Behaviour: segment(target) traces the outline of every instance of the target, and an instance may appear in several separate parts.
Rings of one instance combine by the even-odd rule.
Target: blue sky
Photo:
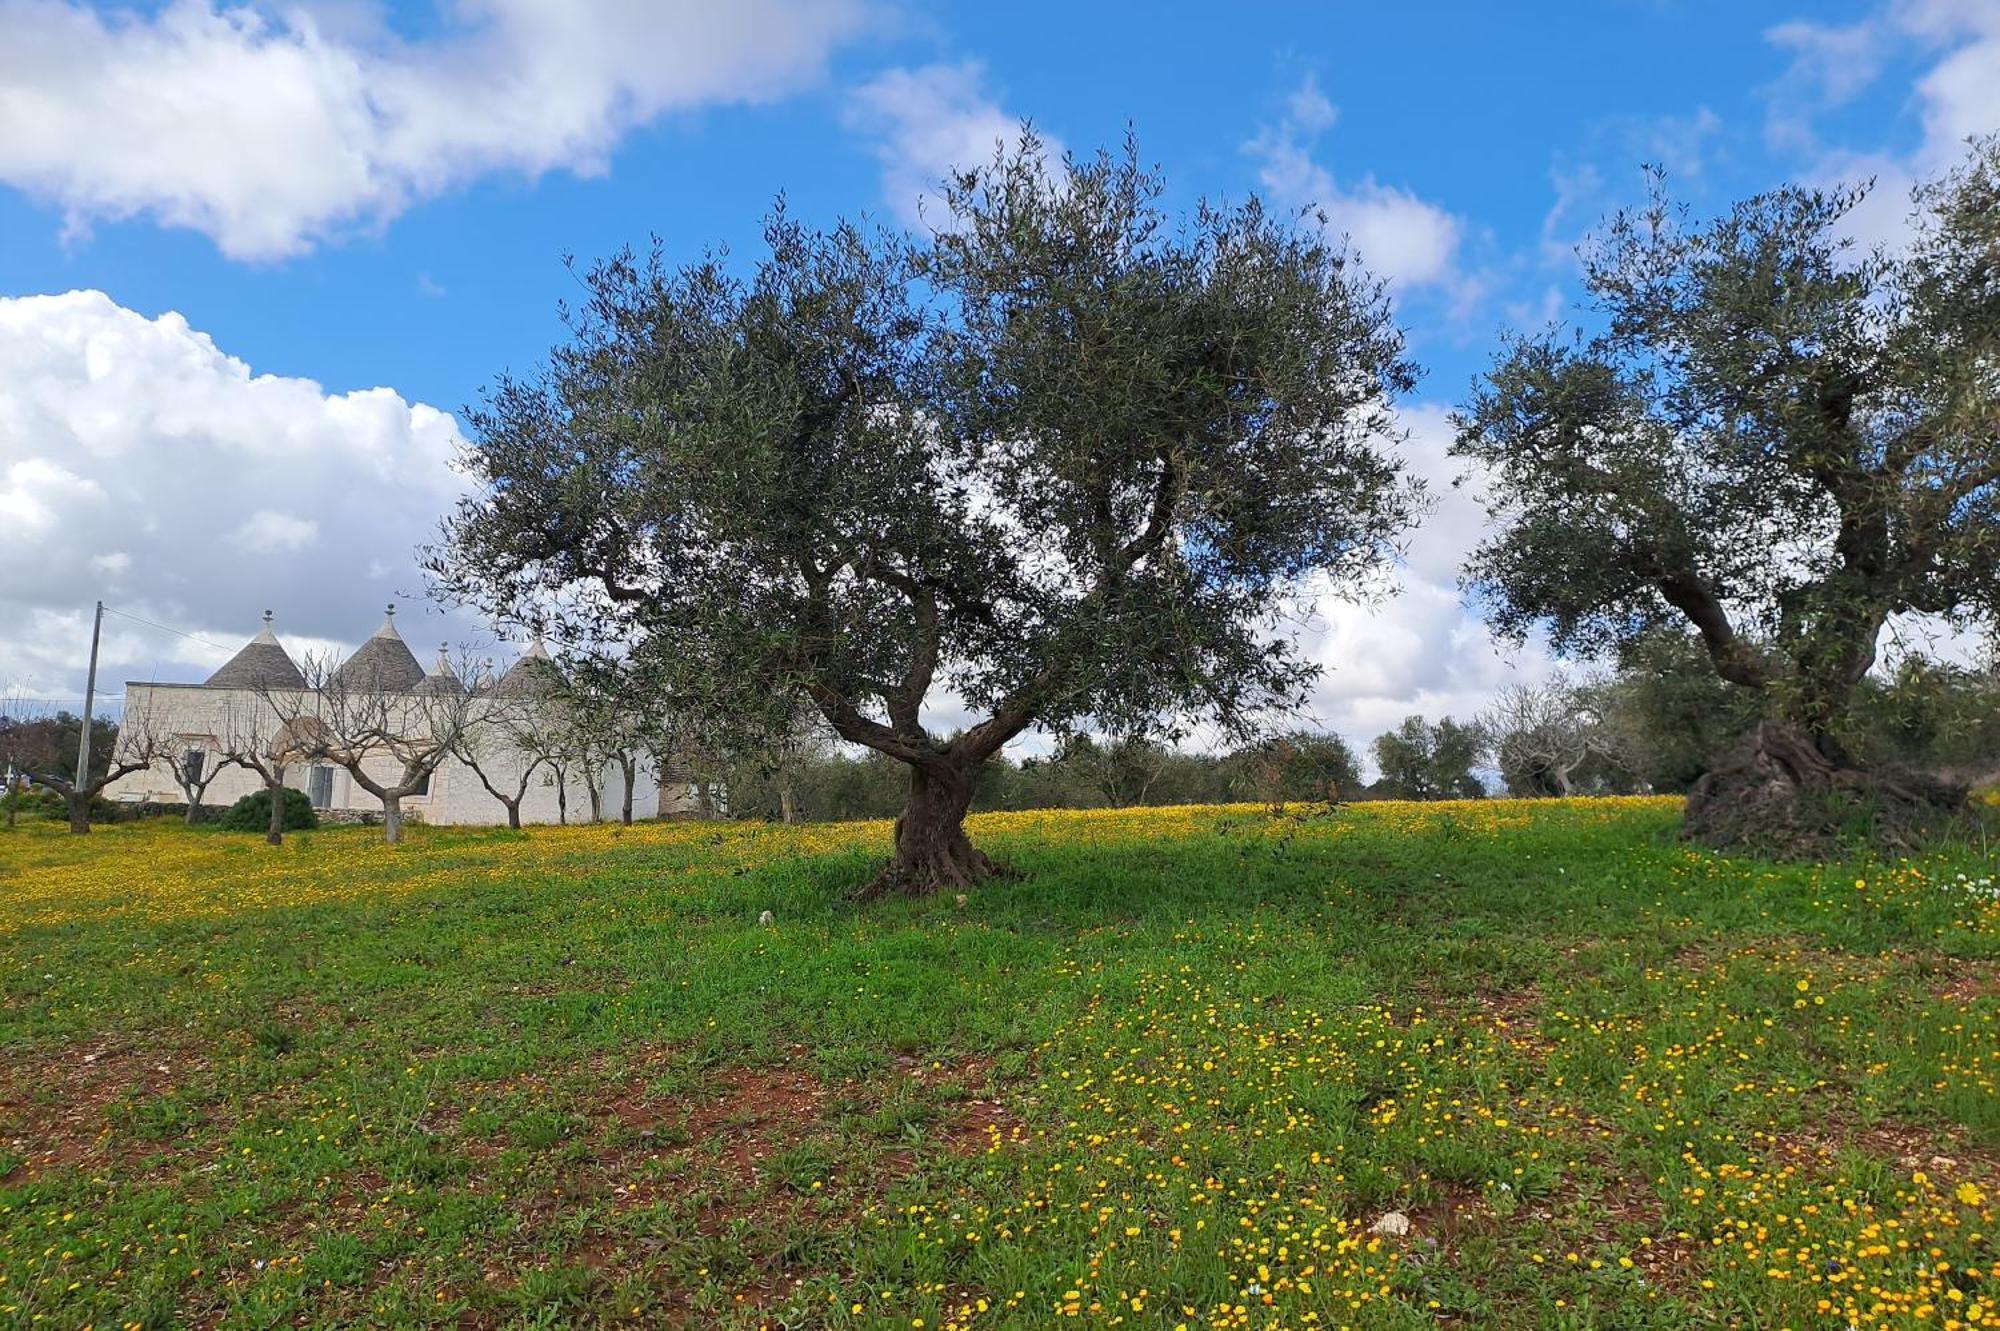
[[[562,265],[658,234],[674,255],[721,243],[752,249],[759,218],[780,190],[805,217],[910,216],[915,189],[1021,116],[1072,149],[1114,144],[1131,123],[1181,202],[1258,190],[1290,206],[1318,201],[1391,285],[1425,378],[1409,404],[1413,465],[1443,480],[1442,424],[1505,327],[1539,324],[1574,295],[1573,243],[1608,209],[1637,196],[1642,162],[1661,163],[1679,195],[1704,209],[1782,181],[1880,176],[1886,205],[1862,219],[1866,239],[1894,240],[1901,190],[1949,160],[1962,134],[2000,124],[2000,0],[1602,4],[897,5],[855,0],[729,6],[506,0],[381,7],[360,0],[219,9],[202,0],[95,10],[73,0],[0,0],[0,523],[18,527],[0,562],[0,691],[64,697],[75,690],[81,611],[95,596],[233,648],[272,602],[292,637],[328,648],[366,636],[387,596],[417,590],[408,549],[448,497],[449,420],[500,369],[530,367],[559,333],[555,304],[576,287]],[[1547,664],[1496,650],[1458,605],[1450,570],[1477,528],[1477,509],[1454,497],[1414,552],[1401,597],[1365,612],[1330,604],[1308,647],[1331,667],[1320,718],[1363,739],[1411,709],[1469,711],[1499,682]],[[198,678],[217,648],[132,628],[109,655],[112,672]],[[466,635],[409,609],[420,633]]]

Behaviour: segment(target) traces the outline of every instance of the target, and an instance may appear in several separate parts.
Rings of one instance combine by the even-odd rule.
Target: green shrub
[[[27,789],[14,791],[0,798],[0,817],[4,817],[4,810],[11,806],[18,819],[58,819],[67,817],[66,803],[57,793],[42,787],[32,787]]]
[[[241,797],[216,820],[216,826],[229,831],[263,832],[269,829],[270,817],[270,790],[266,788]],[[317,815],[305,793],[296,789],[284,788],[283,830],[289,831],[313,829],[319,826]]]
[[[18,820],[45,819],[55,821],[67,821],[69,808],[63,796],[45,787],[37,786],[0,797],[0,822],[4,822],[6,808],[11,800]],[[91,798],[87,817],[91,823],[110,823],[118,817],[118,807],[100,796]]]

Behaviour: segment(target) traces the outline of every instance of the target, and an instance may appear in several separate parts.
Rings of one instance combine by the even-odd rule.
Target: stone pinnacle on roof
[[[396,629],[394,622],[395,607],[392,602],[387,608],[384,623],[335,673],[335,682],[346,687],[367,692],[408,692],[424,682],[425,672]]]
[[[442,695],[461,694],[465,692],[465,685],[450,665],[448,644],[440,644],[438,655],[432,670],[417,687],[417,692],[427,695]]]
[[[263,612],[263,624],[257,635],[205,681],[207,687],[248,689],[271,688],[305,688],[305,681],[297,666],[276,638],[272,627],[273,613],[268,609]]]

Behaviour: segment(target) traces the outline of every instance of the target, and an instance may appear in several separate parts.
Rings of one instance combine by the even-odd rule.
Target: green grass
[[[850,904],[887,844],[887,827],[664,826],[495,832],[421,829],[400,849],[341,828],[291,837],[285,847],[167,824],[0,837],[0,1315],[24,1325],[769,1326],[1802,1326],[1987,1324],[2000,1121],[2000,914],[1987,861],[1974,848],[1916,863],[1777,867],[1690,852],[1666,801],[1364,806],[1311,817],[1245,808],[980,817],[974,836],[1022,874],[959,900]],[[1369,1233],[1392,1210],[1409,1233]]]

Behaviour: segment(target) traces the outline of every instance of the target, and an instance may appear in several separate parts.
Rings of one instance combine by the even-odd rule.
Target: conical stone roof
[[[523,654],[496,682],[491,691],[493,695],[504,697],[530,697],[543,695],[561,682],[560,671],[545,650],[538,634]]]
[[[266,610],[262,630],[204,682],[207,687],[244,689],[277,688],[305,688],[305,680],[295,663],[276,638],[272,628],[272,613]]]
[[[414,689],[426,679],[425,671],[394,627],[394,608],[391,604],[381,627],[335,673],[335,682],[347,688],[364,692],[406,692]]]
[[[448,663],[448,645],[441,645],[437,659],[432,669],[415,689],[417,693],[427,696],[447,696],[463,694],[467,688]]]

